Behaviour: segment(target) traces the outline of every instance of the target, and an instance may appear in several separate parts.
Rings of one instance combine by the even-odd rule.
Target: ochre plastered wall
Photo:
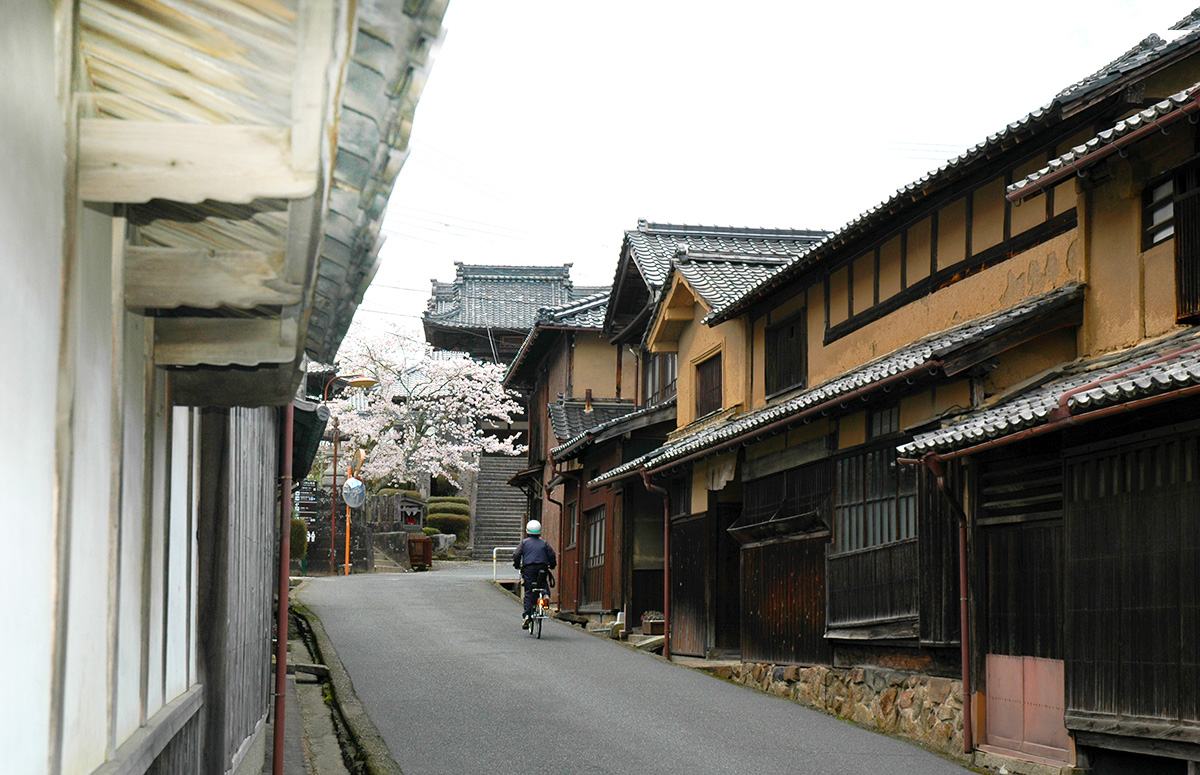
[[[674,346],[678,348],[677,407],[677,427],[684,427],[695,419],[696,365],[719,352],[722,357],[722,408],[747,407],[749,391],[749,354],[746,317],[742,317],[711,327],[701,323],[708,311],[706,307],[693,301],[691,319],[677,327],[678,335],[672,340],[668,338],[672,329],[655,321],[652,327],[651,349],[664,347],[668,350]],[[677,296],[688,291],[685,284],[676,289]]]
[[[919,299],[867,325],[832,342],[827,346],[823,344],[823,317],[820,294],[810,292],[808,343],[809,385],[814,387],[922,337],[1012,306],[1027,298],[1083,278],[1083,268],[1075,230],[1073,230],[1045,242],[1021,254]]]
[[[584,398],[587,389],[591,389],[595,398],[611,398],[616,396],[616,346],[609,343],[600,332],[575,332],[574,337],[572,394],[574,398]],[[623,350],[624,359],[622,376],[624,397],[632,398],[633,380],[635,376],[635,363],[628,350]]]
[[[1070,362],[1076,358],[1078,333],[1075,328],[1066,328],[1047,333],[1005,352],[996,359],[996,366],[980,381],[984,400],[1000,395],[1061,364]]]

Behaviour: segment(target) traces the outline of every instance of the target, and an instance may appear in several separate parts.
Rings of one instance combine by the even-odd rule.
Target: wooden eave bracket
[[[192,307],[210,309],[221,307],[248,309],[261,305],[284,306],[298,304],[302,297],[302,284],[281,278],[285,258],[282,251],[188,249],[126,245],[125,250],[125,304],[131,309]]]
[[[298,326],[296,317],[272,318],[180,318],[155,318],[154,362],[159,366],[252,366],[291,363],[297,359]]]

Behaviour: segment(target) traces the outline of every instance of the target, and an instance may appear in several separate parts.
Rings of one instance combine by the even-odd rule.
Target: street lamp
[[[338,419],[335,415],[332,420],[333,455],[331,468],[332,472],[331,501],[331,529],[329,559],[331,574],[336,574],[336,527],[337,511],[336,507],[337,499],[337,461],[340,436]],[[368,376],[359,374],[335,375],[326,381],[322,395],[322,402],[327,403],[329,389],[334,382],[340,380],[346,383],[346,387],[355,387],[368,388],[378,384],[377,380]]]

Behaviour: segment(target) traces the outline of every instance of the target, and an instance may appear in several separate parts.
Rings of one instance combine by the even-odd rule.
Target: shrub
[[[429,505],[428,512],[431,516],[436,514],[455,515],[467,516],[471,513],[468,504],[448,503],[438,503]]]
[[[435,514],[429,516],[426,521],[429,526],[437,529],[443,534],[453,534],[460,539],[465,539],[468,533],[470,520],[468,516],[455,514]]]
[[[461,504],[465,506],[470,506],[470,500],[463,498],[462,495],[431,495],[425,502],[431,505],[438,503],[454,503]]]
[[[308,532],[306,523],[303,519],[293,518],[291,522],[290,547],[290,559],[297,561],[301,560],[306,556],[307,550],[307,536]]]
[[[427,536],[431,536],[439,534],[441,531],[434,527],[423,527],[422,532]]]

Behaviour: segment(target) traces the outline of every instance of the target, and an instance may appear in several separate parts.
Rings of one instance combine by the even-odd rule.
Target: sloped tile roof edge
[[[1090,166],[1087,162],[1093,157],[1096,151],[1181,110],[1200,108],[1200,82],[1118,122],[1112,127],[1097,134],[1083,143],[1075,146],[1051,161],[1044,167],[1009,185],[1006,189],[1007,193],[1025,192],[1025,196],[1031,196],[1041,191],[1041,186],[1034,186],[1039,180],[1073,164],[1078,170]]]
[[[661,470],[680,458],[704,451],[721,443],[741,438],[750,438],[763,427],[838,399],[844,394],[911,371],[935,365],[938,358],[948,355],[956,349],[982,340],[997,330],[1023,321],[1034,315],[1046,314],[1083,299],[1084,285],[1077,283],[1070,283],[1000,311],[974,319],[926,336],[780,403],[750,412],[668,443],[644,456],[640,462],[649,470]],[[594,481],[602,483],[624,473],[619,467],[598,477]]]
[[[1055,119],[1063,106],[1111,83],[1129,72],[1157,62],[1164,57],[1200,40],[1200,18],[1189,23],[1190,15],[1171,28],[1185,30],[1184,34],[1169,42],[1152,34],[1101,69],[1061,91],[1047,103],[1004,127],[942,165],[899,189],[891,196],[853,218],[826,238],[816,243],[794,262],[749,290],[719,313],[706,317],[705,322],[712,326],[744,310],[755,300],[818,261],[860,232],[873,227],[890,214],[892,210],[917,196],[926,197],[937,186],[949,182],[951,176],[967,168],[1013,137],[1038,125]],[[1138,63],[1127,70],[1115,73],[1126,60]]]
[[[590,321],[584,325],[559,324],[551,325],[554,315],[564,311],[575,313],[584,310],[592,310],[604,305],[606,312],[610,291],[604,291],[554,307],[540,309],[538,314],[539,318],[530,329],[505,373],[503,381],[506,387],[512,376],[516,374],[541,330],[603,330],[603,315],[599,324]]]
[[[554,460],[566,460],[568,455],[586,446],[598,435],[635,419],[676,405],[676,397],[672,397],[663,401],[634,410],[620,417],[605,422],[578,434],[559,445],[550,449],[549,453]]]
[[[1117,373],[1146,362],[1170,355],[1173,351],[1200,347],[1200,328],[1191,328],[1132,348],[1078,361],[1069,367],[1068,372],[1027,388],[991,407],[957,416],[942,427],[917,436],[911,441],[896,448],[901,454],[916,455],[946,453],[1003,437],[1048,423],[1062,396],[1072,390],[1096,382],[1100,383],[1088,390],[1071,395],[1066,404],[1071,416],[1085,415],[1089,411],[1200,384],[1200,351],[1187,352],[1158,364],[1121,376]]]

